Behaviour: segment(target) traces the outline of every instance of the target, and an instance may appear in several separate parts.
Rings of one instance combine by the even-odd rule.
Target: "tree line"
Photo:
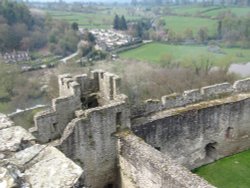
[[[3,52],[17,50],[36,50],[42,48],[47,47],[54,53],[60,55],[66,55],[76,51],[78,42],[80,37],[75,29],[77,27],[71,27],[68,23],[58,20],[54,20],[48,15],[45,16],[40,14],[31,13],[25,4],[19,3],[12,1],[5,0],[0,2],[0,51]]]
[[[235,1],[229,0],[204,0],[200,1],[194,0],[131,0],[131,5],[135,6],[138,5],[156,5],[160,6],[166,4],[186,5],[191,4],[200,4],[204,6],[222,5],[224,6],[227,5],[233,5],[246,6],[250,6],[250,0],[233,0]]]
[[[114,29],[119,30],[126,30],[128,29],[127,22],[124,16],[122,15],[121,17],[117,15],[115,15],[113,26]]]
[[[220,16],[217,29],[218,39],[222,40],[228,47],[235,47],[250,48],[250,15],[244,16],[239,17],[229,11],[227,11],[220,15]]]

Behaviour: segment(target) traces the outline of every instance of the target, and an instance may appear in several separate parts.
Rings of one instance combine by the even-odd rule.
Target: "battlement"
[[[59,92],[60,96],[81,95],[81,96],[88,95],[92,93],[94,93],[99,92],[101,96],[102,97],[106,100],[113,100],[121,94],[120,92],[121,78],[116,75],[100,70],[94,70],[96,71],[91,71],[90,77],[89,78],[87,74],[78,75],[74,76],[74,77],[68,74],[60,75],[59,78]]]
[[[121,91],[121,79],[116,75],[100,70],[94,70],[89,75],[85,74],[74,76],[67,74],[59,76],[59,97],[52,100],[51,109],[37,114],[34,119],[36,127],[32,129],[40,142],[49,143],[62,151],[68,157],[84,168],[83,178],[85,187],[119,187],[120,182],[125,183],[132,177],[134,181],[129,182],[144,186],[144,182],[135,182],[140,178],[144,178],[149,174],[152,179],[148,183],[154,183],[160,180],[164,180],[163,184],[159,183],[159,187],[166,185],[178,187],[213,187],[201,179],[193,175],[170,159],[170,156],[190,169],[246,149],[250,147],[249,128],[250,94],[250,78],[236,81],[234,84],[226,83],[217,84],[164,96],[157,100],[149,99],[134,107],[129,106],[127,98]],[[127,134],[126,130],[130,130],[153,147],[141,143],[140,139],[133,136],[116,138],[121,133]],[[139,168],[146,169],[145,173],[137,173]],[[162,169],[160,164],[166,164],[169,169]],[[150,159],[154,168],[146,163]],[[119,162],[121,169],[117,167],[117,158]],[[119,176],[117,172],[120,172],[123,177]],[[141,158],[143,162],[136,160]],[[156,152],[155,148],[161,152]]]
[[[120,93],[120,89],[121,79],[116,75],[100,70],[91,71],[90,76],[86,74],[73,76],[69,74],[60,75],[58,78],[59,90],[59,97],[52,100],[52,104],[51,109],[39,113],[34,117],[35,125],[30,131],[39,138],[41,142],[48,142],[52,140],[60,138],[63,133],[65,128],[70,121],[76,117],[76,111],[84,111],[88,109],[104,106],[114,103],[118,101],[126,101],[127,97]]]
[[[132,107],[131,112],[132,117],[136,117],[143,116],[147,115],[151,113],[157,112],[168,109],[186,106],[186,105],[193,104],[203,101],[207,101],[215,99],[219,99],[228,96],[234,95],[239,93],[250,92],[250,78],[246,78],[248,79],[239,80],[234,82],[234,84],[226,83],[217,84],[209,86],[206,86],[199,89],[187,90],[180,94],[181,93],[175,93],[161,97],[161,101],[157,99],[155,100],[150,99],[143,102],[142,104],[135,107]]]

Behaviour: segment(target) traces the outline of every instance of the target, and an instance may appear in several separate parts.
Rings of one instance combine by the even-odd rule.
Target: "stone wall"
[[[250,115],[250,93],[246,93],[242,94],[237,94],[221,99],[206,101],[195,104],[191,104],[186,106],[163,111],[143,117],[133,119],[132,124],[132,129],[135,134],[143,139],[148,143],[159,150],[163,153],[169,155],[180,163],[191,169],[213,161],[220,158],[231,155],[250,148]]]
[[[124,95],[120,95],[120,79],[118,76],[99,70],[91,71],[90,78],[86,74],[74,76],[67,74],[59,76],[58,80],[59,84],[59,97],[52,100],[52,105],[51,109],[37,114],[34,118],[35,126],[30,130],[38,139],[42,143],[46,143],[56,139],[60,138],[65,128],[70,121],[75,118],[75,112],[84,108],[88,108],[86,103],[93,93],[94,94],[98,95],[98,105],[101,106],[109,103],[110,100],[124,100]]]
[[[50,188],[70,188],[79,185],[78,182],[83,170],[69,159],[62,153],[54,147],[46,145],[42,145],[36,144],[36,140],[31,134],[21,127],[17,126],[7,118],[8,117],[0,113],[0,187],[6,188],[11,187],[35,187],[39,188],[43,187]]]
[[[174,158],[179,163],[191,169],[218,159],[250,148],[250,115],[250,79],[236,81],[233,85],[224,83],[186,91],[181,94],[174,94],[162,97],[160,101],[150,99],[138,106],[130,108],[128,104],[127,97],[120,92],[120,77],[99,70],[91,72],[90,77],[84,74],[73,77],[69,75],[63,75],[59,77],[59,92],[60,96],[52,101],[52,109],[36,115],[33,133],[38,137],[39,141],[44,143],[48,142],[58,148],[70,158],[84,168],[82,179],[84,186],[93,188],[108,187],[119,187],[119,170],[117,166],[119,156],[119,164],[121,168],[121,181],[124,187],[141,187],[145,185],[149,187],[159,187],[163,186],[172,187],[203,187],[200,185],[211,187],[207,183],[188,172],[185,168],[179,166],[168,157]],[[116,133],[130,128],[135,134],[143,139],[154,148],[141,144],[136,136],[121,137],[118,149]],[[189,177],[195,180],[192,185]],[[159,165],[166,164],[169,168]],[[120,147],[120,154],[116,153]],[[162,154],[154,150],[160,150]]]
[[[117,176],[118,172],[117,165],[117,158],[116,137],[113,136],[118,130],[128,128],[130,127],[129,115],[130,116],[126,103],[122,102],[119,102],[101,107],[95,108],[80,112],[78,112],[78,117],[71,122],[67,127],[59,143],[57,143],[59,149],[69,157],[84,168],[84,185],[87,187],[99,188],[109,184],[118,187]]]
[[[91,71],[90,78],[86,74],[73,76],[67,74],[59,76],[59,97],[52,101],[52,109],[47,112],[43,112],[35,116],[35,131],[33,131],[41,142],[48,142],[57,147],[70,158],[84,168],[83,181],[85,186],[96,188],[103,187],[110,184],[118,186],[117,177],[117,157],[116,138],[112,135],[120,129],[130,128],[130,111],[127,102],[127,97],[120,93],[120,78],[113,74],[105,72],[101,70]]]
[[[145,101],[141,105],[135,106],[131,108],[131,113],[132,117],[137,117],[149,115],[149,114],[162,111],[168,109],[185,106],[186,105],[209,100],[214,99],[218,99],[235,94],[241,92],[246,92],[250,91],[250,78],[246,79],[237,81],[232,85],[228,83],[224,83],[203,87],[200,89],[196,89],[184,91],[182,94],[176,93],[164,96],[161,97],[161,100],[154,100],[150,99]]]
[[[210,185],[204,180],[178,164],[167,155],[164,155],[147,144],[139,138],[132,134],[128,132],[123,132],[118,135],[119,139],[118,145],[119,149],[119,160],[121,183],[121,188],[160,188],[164,187],[179,188],[214,188]]]

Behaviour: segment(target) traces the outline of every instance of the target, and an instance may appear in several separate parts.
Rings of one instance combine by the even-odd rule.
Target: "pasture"
[[[216,33],[217,26],[217,22],[218,21],[204,18],[193,17],[175,16],[167,16],[162,18],[166,21],[166,28],[167,28],[179,34],[184,34],[184,33],[187,29],[191,29],[192,30],[194,35],[197,33],[200,28],[205,27],[208,29],[208,35],[210,36],[214,36]]]
[[[119,16],[124,15],[127,21],[135,20],[141,18],[138,15],[130,13],[129,10],[123,8],[116,8],[118,9],[113,9],[89,11],[90,12],[85,11],[81,12],[63,11],[48,10],[47,13],[53,17],[53,18],[63,20],[68,22],[71,23],[75,22],[79,24],[80,27],[88,28],[89,29],[96,28],[103,29],[107,29],[112,28],[113,20],[116,14],[121,15]]]
[[[206,165],[196,169],[193,172],[207,180],[210,183],[215,186],[219,188],[249,188],[250,186],[250,162],[249,164],[250,158],[250,150],[243,152],[232,156],[221,159],[211,164]]]
[[[196,46],[178,45],[174,45],[158,43],[151,43],[142,46],[138,48],[123,52],[119,54],[121,58],[132,59],[153,63],[163,63],[171,58],[172,61],[179,62],[183,66],[189,66],[192,64],[192,60],[198,60],[203,57],[208,57],[213,63],[213,65],[222,67],[226,66],[231,63],[242,63],[250,61],[250,49],[230,48],[224,48],[220,49],[220,53],[214,53],[208,50],[208,46]]]
[[[250,8],[248,7],[232,7],[214,6],[203,7],[201,6],[173,6],[172,8],[172,12],[176,14],[182,15],[193,16],[208,16],[212,18],[216,17],[223,12],[230,11],[236,15],[239,16],[245,16],[250,13]]]

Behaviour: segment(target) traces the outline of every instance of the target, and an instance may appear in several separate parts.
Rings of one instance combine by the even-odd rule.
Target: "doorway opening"
[[[206,157],[214,159],[215,157],[216,159],[217,153],[216,148],[217,142],[212,142],[214,143],[208,143],[205,147]]]

